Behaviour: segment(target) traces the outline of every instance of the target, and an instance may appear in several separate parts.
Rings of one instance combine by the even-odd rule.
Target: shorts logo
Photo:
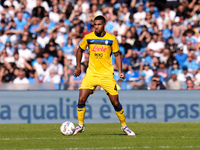
[[[104,48],[104,46],[101,46],[95,45],[91,51],[96,52],[106,52],[107,48]]]
[[[117,86],[115,84],[114,90],[117,91]]]

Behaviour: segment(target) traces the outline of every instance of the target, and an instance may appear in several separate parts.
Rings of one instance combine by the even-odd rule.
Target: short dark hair
[[[106,22],[105,17],[101,15],[98,16],[94,18],[96,19],[93,20],[102,20],[105,24]]]

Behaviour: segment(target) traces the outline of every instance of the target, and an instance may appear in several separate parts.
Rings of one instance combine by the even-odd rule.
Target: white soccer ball
[[[69,121],[67,121],[63,123],[62,124],[60,128],[61,133],[64,135],[72,135],[74,133],[75,129],[75,127],[73,123]]]

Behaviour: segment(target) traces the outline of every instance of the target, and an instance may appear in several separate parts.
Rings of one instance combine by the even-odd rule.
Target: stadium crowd
[[[83,80],[88,65],[89,55],[88,51],[86,50],[82,59],[82,73],[78,78],[72,75],[76,65],[76,51],[78,46],[84,35],[94,31],[94,17],[98,15],[104,15],[107,22],[105,27],[106,31],[116,36],[118,41],[123,65],[123,70],[126,76],[125,80],[122,81],[118,76],[118,70],[113,58],[113,63],[115,74],[115,78],[118,84],[118,88],[127,90],[136,89],[167,89],[171,90],[192,89],[200,89],[200,28],[199,24],[200,18],[200,0],[101,0],[51,0],[47,1],[43,0],[1,0],[0,7],[0,84],[8,83],[13,84],[23,84],[46,83],[63,84],[65,90],[77,90]]]

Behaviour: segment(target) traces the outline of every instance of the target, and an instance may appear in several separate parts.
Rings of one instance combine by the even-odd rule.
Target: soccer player
[[[84,121],[84,117],[86,109],[85,103],[90,94],[93,94],[95,89],[98,85],[102,87],[106,92],[112,104],[119,119],[121,123],[121,129],[128,135],[135,135],[135,133],[128,128],[125,121],[125,117],[124,112],[122,106],[119,101],[118,96],[118,92],[116,84],[114,77],[114,70],[112,64],[112,53],[114,53],[116,61],[117,66],[119,71],[119,77],[123,79],[126,77],[122,72],[122,61],[120,56],[118,43],[116,37],[106,32],[105,31],[106,19],[102,16],[97,16],[94,20],[94,25],[95,31],[86,35],[82,40],[77,50],[76,57],[77,65],[73,75],[78,77],[81,73],[81,61],[84,50],[88,47],[90,56],[89,57],[89,63],[86,74],[85,78],[83,79],[81,87],[79,89],[79,96],[77,109],[78,117],[78,125],[75,130],[74,135],[85,130]]]

